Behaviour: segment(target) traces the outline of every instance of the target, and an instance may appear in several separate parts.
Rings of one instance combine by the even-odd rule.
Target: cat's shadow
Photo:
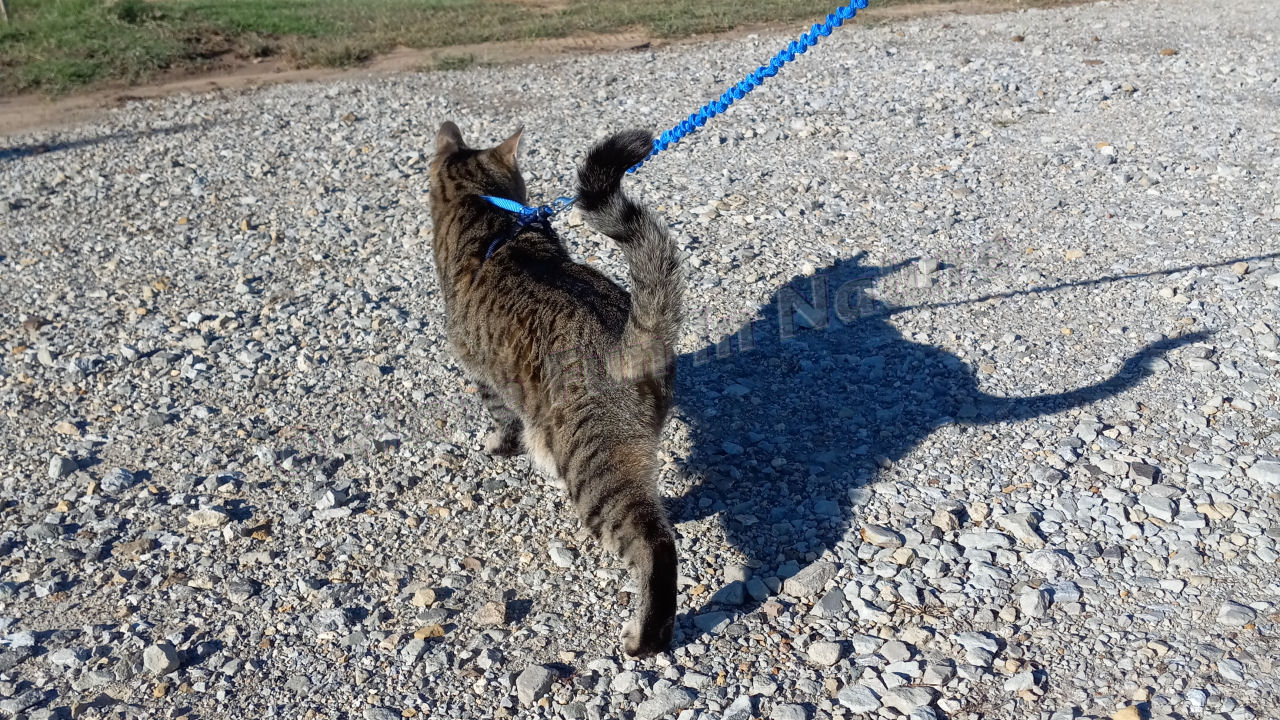
[[[1113,396],[1141,381],[1151,360],[1203,336],[1193,333],[1142,347],[1110,379],[1060,394],[1023,398],[993,397],[980,389],[973,369],[954,354],[906,339],[888,320],[898,310],[873,301],[867,291],[879,278],[908,266],[874,267],[856,257],[790,280],[726,344],[679,357],[678,412],[688,425],[692,447],[682,469],[694,484],[686,494],[670,501],[671,516],[678,524],[715,516],[728,543],[743,554],[758,578],[775,577],[780,566],[803,567],[834,548],[859,521],[860,489],[874,482],[885,463],[899,462],[939,427],[954,424],[965,428],[1044,416]],[[711,611],[726,611],[730,617],[755,611],[776,589],[762,596],[758,583],[740,605],[695,599],[678,621],[677,644],[705,637],[692,616]],[[694,539],[695,552],[720,554],[716,539]]]

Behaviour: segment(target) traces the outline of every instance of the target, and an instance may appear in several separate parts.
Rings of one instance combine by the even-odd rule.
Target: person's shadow
[[[1201,332],[1162,341],[1137,350],[1108,380],[1059,394],[1014,399],[989,395],[980,390],[972,367],[946,351],[906,339],[887,319],[899,309],[874,302],[866,292],[878,278],[902,269],[907,263],[885,268],[862,265],[858,256],[807,276],[794,277],[734,335],[710,349],[680,356],[677,392],[679,412],[688,424],[693,448],[682,469],[694,484],[687,494],[671,501],[671,515],[678,524],[717,515],[727,541],[739,550],[762,577],[772,576],[781,565],[801,568],[840,542],[857,519],[857,489],[872,483],[885,464],[900,461],[934,430],[949,424],[970,426],[1028,419],[1062,411],[1116,395],[1140,382],[1152,361],[1174,348],[1202,339]],[[753,596],[718,604],[716,599],[688,612],[692,615],[716,610],[747,614],[763,602],[758,583]],[[681,621],[686,642],[702,633]]]

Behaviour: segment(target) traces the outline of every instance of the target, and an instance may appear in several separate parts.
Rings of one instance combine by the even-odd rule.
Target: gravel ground
[[[534,196],[560,195],[590,141],[623,126],[665,127],[777,49],[782,35],[504,68],[403,75],[137,103],[72,132],[7,138],[0,153],[0,389],[3,501],[0,558],[0,716],[196,718],[869,718],[1200,718],[1280,718],[1280,351],[1280,4],[1144,1],[849,27],[629,183],[664,211],[689,254],[691,311],[662,481],[682,538],[681,613],[673,653],[640,663],[620,657],[616,640],[629,597],[624,572],[581,534],[559,493],[523,459],[492,461],[479,448],[489,422],[446,348],[430,255],[426,165],[438,123],[452,118],[477,142],[492,142],[525,123],[524,164]],[[620,254],[570,216],[558,223],[576,254],[621,278]]]

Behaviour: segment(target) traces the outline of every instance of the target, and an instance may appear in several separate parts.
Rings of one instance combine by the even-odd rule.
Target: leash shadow
[[[854,529],[866,491],[886,465],[900,461],[937,429],[952,424],[967,432],[980,432],[981,426],[1045,416],[1110,398],[1136,385],[1149,374],[1148,363],[1174,349],[1203,339],[1205,333],[1192,333],[1150,344],[1131,355],[1119,370],[1104,381],[1057,394],[1008,398],[989,395],[980,389],[974,370],[958,357],[942,349],[907,339],[888,320],[906,308],[880,305],[866,293],[879,279],[902,269],[911,261],[885,267],[867,265],[857,256],[810,274],[794,276],[731,337],[706,350],[681,356],[678,361],[678,410],[689,426],[693,446],[682,470],[695,482],[687,493],[670,501],[670,515],[677,524],[715,516],[727,542],[745,557],[754,577],[780,576],[779,568],[798,570],[832,550]],[[677,645],[705,636],[696,616],[721,611],[727,621],[757,611],[768,599],[780,596],[777,587],[756,586],[742,601],[717,602],[724,588],[703,596],[713,600],[681,614],[677,622]]]
[[[101,145],[129,145],[150,137],[160,137],[207,130],[214,126],[215,122],[210,119],[197,122],[187,122],[159,128],[146,128],[115,131],[73,139],[66,139],[20,145],[0,146],[0,163],[10,162],[36,156],[56,153]]]

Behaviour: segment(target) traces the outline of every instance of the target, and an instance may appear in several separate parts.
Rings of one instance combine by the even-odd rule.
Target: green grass
[[[516,0],[147,0],[10,0],[10,24],[0,26],[0,93],[31,91],[58,93],[106,83],[136,83],[156,78],[168,70],[199,71],[225,59],[279,56],[297,67],[354,65],[395,47],[434,48],[494,41],[547,38],[638,29],[659,37],[679,37],[759,23],[817,19],[833,8],[836,0],[565,0],[561,2],[523,2]],[[439,62],[448,67],[464,67],[475,59],[462,54]]]

